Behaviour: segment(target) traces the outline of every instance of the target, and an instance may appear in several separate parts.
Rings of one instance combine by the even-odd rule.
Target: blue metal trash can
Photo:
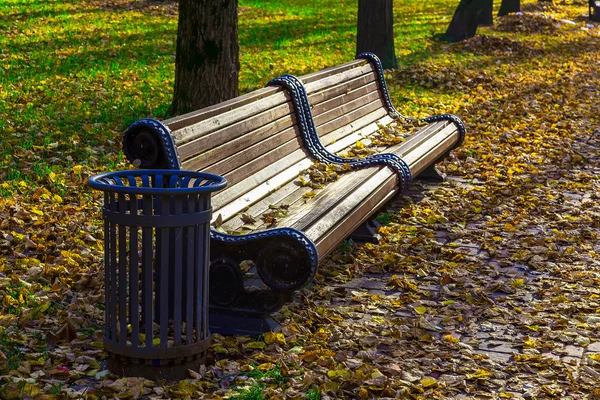
[[[210,343],[208,328],[208,292],[211,207],[211,193],[226,187],[226,180],[220,176],[199,172],[172,170],[133,170],[107,173],[92,177],[87,181],[90,187],[105,192],[102,216],[104,222],[105,280],[105,320],[104,347],[108,354],[108,369],[121,376],[140,376],[179,379],[186,377],[188,368],[195,369],[205,362],[206,352]]]

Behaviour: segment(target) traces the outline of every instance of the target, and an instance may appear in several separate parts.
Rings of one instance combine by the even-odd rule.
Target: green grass
[[[313,387],[306,391],[305,395],[306,399],[311,400],[320,400],[321,398],[321,390],[317,387]]]
[[[243,400],[261,400],[265,398],[263,393],[265,389],[263,383],[275,384],[275,385],[280,386],[284,384],[290,377],[283,375],[282,371],[279,365],[275,365],[274,367],[266,371],[261,371],[257,369],[253,371],[244,372],[243,375],[254,380],[254,381],[250,387],[244,388],[234,388],[238,393],[230,397],[230,399]]]
[[[264,388],[261,384],[254,384],[250,388],[242,390],[237,394],[230,397],[230,399],[235,400],[261,400],[265,399],[263,394]]]
[[[20,186],[20,192],[44,184],[51,173],[60,174],[70,170],[73,165],[86,165],[93,172],[127,167],[119,146],[120,133],[131,123],[142,117],[164,118],[172,98],[177,20],[177,4],[171,1],[125,0],[106,1],[100,0],[5,0],[0,3],[0,103],[0,196],[8,196]],[[356,0],[284,0],[276,2],[261,0],[239,0],[240,75],[239,86],[242,93],[262,87],[272,78],[285,73],[300,75],[351,60],[355,55],[357,7]],[[404,67],[424,62],[440,65],[469,65],[475,68],[490,62],[488,58],[469,53],[445,51],[448,47],[433,40],[434,34],[444,33],[456,6],[456,0],[434,0],[426,2],[395,0],[394,5],[395,46],[400,65]],[[418,82],[401,87],[391,84],[390,91],[399,108],[407,114],[438,112],[461,94],[453,90],[440,91]],[[439,95],[437,110],[423,110],[418,100]]]
[[[142,117],[162,118],[170,105],[174,80],[174,59],[177,20],[176,5],[167,1],[162,6],[144,1],[122,0],[111,2],[96,0],[69,1],[65,0],[3,0],[0,5],[0,100],[0,180],[15,183],[23,181],[30,187],[42,182],[51,172],[60,173],[76,165],[86,165],[96,170],[114,169],[124,165],[117,141],[125,126]],[[242,93],[260,88],[272,78],[284,73],[303,74],[351,60],[355,52],[357,2],[353,0],[288,0],[277,2],[241,0],[239,6],[239,31],[241,67],[239,87]],[[430,55],[431,36],[444,30],[454,6],[453,1],[441,0],[423,2],[395,1],[396,50],[403,65]],[[9,188],[2,187],[0,195],[9,195]]]

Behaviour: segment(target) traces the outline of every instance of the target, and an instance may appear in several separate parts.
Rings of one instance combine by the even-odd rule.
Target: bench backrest
[[[280,186],[296,178],[301,170],[306,169],[312,162],[309,154],[304,148],[291,99],[287,91],[279,87],[267,87],[216,105],[163,121],[162,124],[169,128],[179,156],[181,169],[214,173],[224,176],[228,182],[227,188],[213,197],[214,216],[220,213],[225,220]],[[386,113],[372,66],[364,60],[357,60],[300,77],[305,86],[319,135],[323,135],[326,144],[336,139],[330,133],[339,131],[340,127],[358,124],[366,124],[381,118]]]
[[[333,147],[341,149],[353,143],[356,139],[356,133],[365,128],[371,126],[370,130],[364,134],[368,134],[377,129],[376,122],[386,123],[391,121],[392,119],[385,105],[385,100],[374,66],[364,61],[345,71],[326,77],[307,85],[306,88],[316,130],[321,142],[326,146],[335,142],[339,144]],[[321,98],[313,94],[318,91],[330,93],[334,92],[339,93],[335,98]],[[344,141],[346,137],[351,140]]]

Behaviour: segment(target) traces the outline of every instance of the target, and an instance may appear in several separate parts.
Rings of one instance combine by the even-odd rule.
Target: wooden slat
[[[424,141],[428,140],[430,136],[434,134],[448,125],[449,125],[449,121],[438,121],[421,128],[406,138],[402,145],[408,148],[414,148],[421,145]]]
[[[307,169],[312,163],[304,149],[300,149],[285,157],[277,163],[269,166],[239,183],[215,195],[213,199],[213,205],[215,210],[219,210],[213,213],[213,222],[219,212],[225,219],[247,207],[264,197],[284,184],[296,178],[301,171]],[[282,172],[282,167],[285,168]]]
[[[347,63],[332,67],[327,68],[322,70],[307,74],[299,77],[304,84],[310,83],[323,78],[329,76],[337,74],[365,65],[367,61],[363,59],[358,60],[354,60]]]
[[[292,205],[297,201],[307,192],[313,190],[306,187],[300,187],[292,182],[290,182],[278,190],[257,203],[245,212],[253,217],[258,218],[264,213],[268,211],[269,205],[279,205],[281,204]],[[385,117],[362,128],[341,140],[352,139],[346,145],[340,148],[339,146],[341,142],[337,141],[329,145],[327,149],[333,153],[336,153],[355,143],[358,139],[371,134],[378,129],[377,123],[386,124],[392,121],[392,117],[386,116]],[[239,216],[234,218],[224,226],[225,228],[234,231],[244,225]],[[256,226],[256,230],[265,229],[264,223]],[[280,192],[289,194],[282,198]],[[281,226],[282,220],[280,220],[277,226]],[[344,175],[339,179],[344,179]]]
[[[178,145],[178,150],[181,160],[184,161],[199,153],[201,153],[238,138],[246,136],[245,134],[252,131],[256,131],[255,134],[259,134],[265,131],[273,131],[268,129],[269,126],[278,123],[276,132],[292,125],[292,121],[291,116],[293,109],[291,102],[287,102],[268,110],[249,116],[239,122],[229,125],[188,142],[182,145]],[[258,129],[265,128],[267,125],[267,129]],[[283,124],[287,125],[279,127]]]
[[[418,148],[402,157],[410,166],[412,175],[416,176],[421,172],[429,165],[434,162],[452,147],[458,140],[459,135],[456,127],[452,124],[446,126],[441,130],[424,142]]]
[[[253,160],[243,164],[240,167],[233,171],[225,173],[230,164],[227,159],[206,169],[207,172],[219,174],[225,174],[225,178],[230,182],[230,191],[238,183],[249,177],[254,173],[259,171],[263,168],[284,157],[296,150],[301,148],[303,144],[301,139],[296,138],[285,144],[280,146],[273,150]],[[347,114],[351,116],[356,114],[360,115],[366,113],[371,109],[377,109],[379,100],[368,104],[366,106]],[[282,165],[281,169],[287,168],[287,165]],[[356,129],[355,127],[350,126],[351,128]]]
[[[227,101],[208,107],[163,121],[172,131],[178,130],[185,126],[193,125],[210,118],[261,100],[284,90],[278,87],[265,87]],[[350,62],[305,75],[300,77],[303,82],[310,83],[328,76],[338,74],[365,64],[365,60],[356,60]]]
[[[262,215],[269,210],[269,206],[273,205],[277,207],[285,205],[292,207],[298,202],[304,201],[303,195],[313,190],[311,187],[301,187],[295,184],[295,179],[281,187],[281,188],[264,198],[250,207],[245,213],[250,215],[257,220],[257,225],[254,225],[254,230],[257,231],[268,229],[267,224],[260,220]],[[227,229],[234,231],[240,229],[245,224],[239,215],[235,215],[223,226]],[[281,226],[281,220],[279,220],[276,225]]]
[[[227,142],[217,147],[200,153],[195,157],[187,160],[182,164],[184,169],[198,171],[210,165],[213,165],[236,156],[241,156],[248,160],[247,151],[257,144],[271,148],[278,146],[265,143],[268,141],[273,141],[280,144],[291,139],[297,135],[297,130],[293,126],[295,122],[295,118],[286,117],[270,123],[250,133]]]
[[[324,217],[319,219],[309,228],[304,231],[309,239],[316,241],[354,208],[361,204],[361,202],[373,192],[386,178],[390,176],[390,171],[386,168],[382,168],[370,179],[365,182],[360,187],[353,191],[351,196],[347,196],[340,201],[337,206],[333,209]]]
[[[266,165],[263,161],[266,154],[272,151],[277,151],[280,158],[296,150],[302,146],[302,142],[298,137],[297,127],[293,127],[279,133],[266,140],[249,147],[242,152],[234,154],[220,161],[214,163],[205,170],[218,174],[223,175],[239,168],[244,168],[248,167],[246,171],[237,176],[235,183],[255,172]],[[284,152],[280,147],[287,144]],[[234,184],[234,181],[229,181],[230,186]],[[254,165],[262,165],[256,169]]]
[[[220,157],[227,157],[248,146],[258,142],[277,132],[290,127],[295,123],[295,117],[291,103],[287,102],[276,107],[194,139],[177,147],[179,154],[185,169],[198,170],[210,164],[209,160],[218,161]],[[309,103],[322,102],[313,108],[313,115],[319,115],[325,111],[377,90],[376,78],[373,73],[350,81],[345,84],[327,89],[309,96]],[[322,103],[326,99],[326,104]]]
[[[364,106],[346,115],[329,122],[317,128],[317,132],[323,145],[327,146],[332,143],[354,132],[359,129],[384,117],[388,114],[386,110],[382,108],[377,104],[380,101],[376,101]],[[354,118],[359,115],[361,117]]]
[[[215,195],[213,199],[214,217],[218,214],[220,208],[233,201],[238,197],[247,197],[247,200],[243,208],[260,200],[257,198],[248,198],[245,194],[249,192],[252,188],[258,186],[263,182],[274,177],[279,172],[285,168],[289,168],[294,163],[300,161],[307,154],[302,150],[298,148],[293,154],[283,158],[278,164],[271,165],[255,175],[245,179],[237,184],[230,185],[227,189]],[[299,172],[307,168],[312,164],[312,160],[308,158],[308,163],[302,168],[297,170],[296,175],[291,178],[290,181],[296,178]],[[369,126],[369,131],[358,130],[359,133],[367,134],[367,132],[374,132],[377,128],[376,124]],[[224,221],[232,217],[234,214],[223,213],[222,217]],[[331,143],[334,140],[330,137],[326,140]],[[285,181],[280,181],[279,186],[285,184]],[[207,172],[215,172],[212,169]],[[262,193],[260,190],[254,193]],[[373,118],[375,114],[370,117]],[[368,121],[371,122],[370,118]]]
[[[171,131],[175,131],[181,129],[186,126],[194,125],[208,119],[255,102],[258,102],[263,99],[283,91],[283,88],[273,87],[265,87],[238,97],[198,110],[168,119],[162,122],[167,125]]]
[[[372,175],[378,171],[381,167],[373,167],[358,170],[344,175],[344,179],[340,179],[327,187],[327,189],[320,191],[315,198],[307,202],[306,206],[298,210],[294,210],[290,214],[290,216],[281,223],[296,229],[302,229],[307,226],[313,221],[320,218],[328,212],[345,197],[350,196],[354,196],[354,190],[366,181],[368,181]]]
[[[278,164],[279,160],[288,155],[292,154],[295,150],[302,149],[302,151],[306,151],[303,147],[303,141],[298,137],[294,137],[293,139],[271,151],[245,164],[234,170],[227,173],[217,170],[215,166],[211,166],[207,171],[222,175],[233,185],[264,169],[265,167]],[[228,168],[225,162],[219,164],[224,168]],[[310,158],[310,154],[306,153],[306,157]],[[279,168],[283,169],[284,167]]]
[[[311,113],[316,124],[321,124],[331,119],[323,116],[341,108],[345,108],[348,112],[358,107],[359,105],[370,102],[379,97],[376,81],[371,83],[345,92],[329,99],[316,105],[312,106]]]
[[[352,214],[348,215],[337,223],[335,229],[330,229],[316,241],[317,250],[321,259],[332,251],[364,222],[365,222],[400,191],[397,185],[397,179],[396,175],[392,175],[360,205],[360,207],[354,210]]]
[[[211,132],[243,120],[254,115],[264,112],[290,101],[289,95],[285,92],[280,92],[272,95],[259,101],[250,103],[243,106],[215,116],[192,125],[187,125],[178,130],[172,131],[173,139],[178,147],[188,142],[206,135]]]
[[[379,128],[378,123],[384,125],[390,123],[393,119],[387,115],[379,120],[361,128],[361,129],[356,130],[350,134],[339,138],[332,143],[328,147],[332,153],[339,153],[345,150],[349,147],[353,145],[358,141],[375,133]],[[333,132],[329,135],[335,135],[337,132]],[[385,148],[384,148],[379,152],[385,152]]]
[[[308,94],[310,94],[344,82],[373,72],[372,67],[368,64],[363,66],[351,69],[344,72],[326,77],[322,79],[313,81],[309,83],[305,83],[305,89]]]
[[[373,83],[378,87],[375,73],[369,73],[352,79],[345,81],[321,91],[310,93],[308,94],[309,102],[314,111],[314,107],[327,100],[356,89]]]
[[[323,132],[329,130],[337,129],[340,125],[339,124],[349,123],[361,117],[378,108],[383,107],[383,104],[377,91],[373,91],[359,98],[353,100],[346,103],[342,103],[338,106],[330,109],[313,117],[317,132]],[[346,117],[338,122],[332,122],[341,117]]]

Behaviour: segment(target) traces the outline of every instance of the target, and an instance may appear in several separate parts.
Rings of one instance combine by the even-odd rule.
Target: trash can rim
[[[217,191],[223,189],[227,184],[227,180],[223,177],[218,175],[202,172],[183,170],[157,169],[149,169],[147,170],[127,170],[108,172],[92,176],[88,179],[87,183],[91,188],[102,191],[107,192],[148,195],[188,194],[197,194]],[[156,176],[158,175],[166,175],[170,176],[177,175],[182,178],[186,177],[200,179],[210,181],[206,185],[195,187],[164,187],[166,188],[153,187],[128,186],[102,181],[104,179],[129,177]]]

